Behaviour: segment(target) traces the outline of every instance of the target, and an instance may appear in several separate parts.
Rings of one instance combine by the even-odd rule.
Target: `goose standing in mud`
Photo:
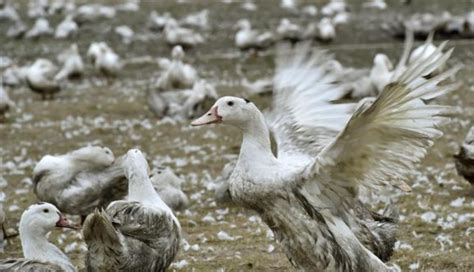
[[[96,146],[88,146],[76,150],[64,155],[55,156],[47,155],[42,158],[35,167],[33,171],[33,179],[34,191],[40,201],[46,201],[54,204],[64,212],[69,214],[80,215],[85,219],[88,214],[93,212],[97,208],[106,207],[110,202],[125,197],[127,189],[127,183],[122,169],[122,157],[115,159],[114,155],[109,148]]]
[[[181,237],[181,228],[177,219],[169,208],[155,191],[149,178],[149,166],[142,153],[138,149],[128,151],[123,165],[125,174],[129,181],[128,194],[127,199],[113,202],[109,205],[105,211],[98,211],[88,216],[84,223],[83,232],[88,249],[86,264],[89,271],[165,271],[171,263],[178,251]]]
[[[40,203],[32,205],[24,211],[21,217],[19,226],[21,243],[23,251],[24,259],[9,259],[0,261],[0,271],[33,271],[37,272],[58,271],[73,272],[77,271],[67,256],[57,247],[48,241],[47,234],[57,227],[64,228],[76,228],[70,225],[70,224],[56,207],[49,203]]]
[[[53,78],[58,68],[50,61],[46,59],[37,59],[35,63],[28,68],[26,72],[26,82],[29,88],[34,92],[40,94],[43,100],[45,100],[48,98],[52,99],[57,92],[61,91],[61,87],[59,83]]]
[[[277,62],[272,110],[267,121],[256,105],[245,99],[234,97],[221,97],[206,114],[191,123],[195,126],[218,123],[235,126],[244,133],[239,157],[229,182],[229,190],[233,201],[257,212],[272,230],[292,264],[301,271],[389,271],[393,269],[385,264],[393,247],[393,224],[385,225],[359,218],[354,208],[357,204],[359,191],[363,189],[381,189],[385,187],[396,187],[409,192],[410,187],[403,181],[432,144],[443,133],[437,128],[447,108],[436,105],[426,105],[422,98],[442,95],[457,88],[458,84],[437,86],[440,82],[456,73],[461,68],[457,66],[421,84],[416,80],[444,64],[451,54],[452,49],[435,60],[430,59],[411,65],[388,85],[373,103],[365,103],[356,108],[351,117],[349,113],[355,105],[330,103],[346,94],[329,80],[319,67],[328,59],[320,50],[310,51],[309,46],[305,45],[290,52],[283,50]],[[273,133],[277,144],[277,155],[272,154],[268,125]],[[443,52],[444,43],[435,52]]]
[[[151,182],[155,190],[166,204],[169,207],[174,211],[184,210],[189,204],[189,200],[185,193],[181,190],[181,186],[184,182],[184,180],[180,178],[169,168],[158,168],[151,177]]]

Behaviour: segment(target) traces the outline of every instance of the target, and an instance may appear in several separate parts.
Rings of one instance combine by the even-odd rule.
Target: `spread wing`
[[[34,260],[22,259],[8,259],[0,261],[0,271],[9,271],[16,272],[14,271],[23,272],[59,272],[64,271],[60,266],[50,263],[43,262]]]
[[[378,98],[370,105],[365,105],[357,109],[345,127],[333,141],[325,147],[317,157],[312,169],[311,178],[304,186],[305,191],[312,196],[315,205],[333,205],[340,208],[342,203],[356,198],[360,186],[373,189],[388,186],[393,186],[407,190],[411,189],[403,181],[409,172],[415,168],[415,164],[425,156],[427,149],[433,145],[434,140],[442,135],[438,127],[445,118],[450,107],[435,105],[428,105],[424,101],[427,97],[431,98],[442,95],[457,88],[459,84],[437,85],[442,81],[454,75],[461,67],[457,66],[435,77],[420,83],[420,78],[445,63],[452,53],[452,49],[446,53],[440,54],[447,43],[443,43],[428,59],[410,64],[403,73],[392,82],[386,86]]]
[[[315,157],[343,128],[350,117],[350,113],[354,110],[355,104],[351,103],[337,104],[333,102],[344,97],[351,90],[342,84],[335,83],[339,77],[330,68],[333,61],[332,57],[324,51],[318,49],[310,48],[310,43],[305,43],[292,48],[285,46],[280,46],[278,50],[276,73],[274,77],[274,86],[272,110],[265,115],[277,145],[279,159],[287,159],[296,157],[309,159]]]
[[[180,228],[176,223],[171,215],[164,211],[149,208],[144,206],[138,202],[122,201],[115,201],[110,204],[106,211],[107,213],[112,219],[116,227],[124,236],[138,240],[155,249],[160,248],[165,244],[169,244],[177,249],[180,238]]]

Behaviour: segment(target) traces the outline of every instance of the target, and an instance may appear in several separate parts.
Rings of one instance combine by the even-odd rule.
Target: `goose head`
[[[149,166],[143,154],[140,150],[136,149],[132,149],[127,152],[125,157],[124,164],[124,173],[128,180],[132,180],[137,178],[141,179],[148,179],[150,171]]]
[[[24,211],[21,217],[20,222],[20,234],[22,242],[27,237],[32,235],[37,236],[44,236],[51,231],[56,227],[76,229],[73,225],[71,225],[68,221],[55,206],[49,203],[40,203],[32,205]]]
[[[171,186],[175,188],[180,189],[182,184],[184,183],[184,180],[180,178],[168,167],[161,167],[155,170],[154,170],[152,175],[150,179],[155,189],[163,188],[169,186]]]
[[[86,162],[91,165],[98,167],[106,167],[111,165],[114,163],[115,159],[113,152],[109,148],[100,146],[87,146],[74,151],[70,153],[71,157],[77,161]]]
[[[182,46],[178,45],[176,46],[174,46],[172,50],[172,58],[176,60],[182,60],[184,57],[184,52]]]
[[[216,123],[220,123],[232,125],[237,127],[243,129],[247,128],[254,120],[259,120],[263,117],[261,113],[257,107],[247,99],[229,96],[225,96],[217,100],[215,103],[207,113],[192,122],[192,126],[198,126]]]

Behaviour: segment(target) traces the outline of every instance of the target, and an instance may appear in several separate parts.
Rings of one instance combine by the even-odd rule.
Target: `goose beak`
[[[198,126],[222,122],[222,117],[218,115],[218,111],[217,113],[218,108],[217,106],[213,106],[208,112],[202,116],[194,120],[191,124],[193,126]]]
[[[67,228],[73,229],[76,230],[80,229],[78,227],[71,224],[69,222],[62,214],[58,213],[59,217],[60,217],[56,224],[56,227]]]

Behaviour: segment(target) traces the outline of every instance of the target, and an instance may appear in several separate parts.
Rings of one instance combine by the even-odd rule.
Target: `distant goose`
[[[335,27],[330,19],[326,17],[323,17],[317,25],[317,35],[316,33],[317,38],[321,40],[326,42],[334,40],[336,36],[336,31]]]
[[[78,33],[78,27],[77,23],[73,20],[73,15],[67,15],[63,21],[58,25],[55,31],[54,37],[59,39],[63,39],[71,37]]]
[[[260,32],[256,30],[252,29],[250,22],[246,19],[241,19],[233,26],[238,30],[235,36],[235,44],[240,50],[257,49],[264,49],[270,46],[275,42],[275,38],[271,32]]]
[[[57,58],[59,63],[63,65],[59,72],[55,76],[55,80],[60,80],[68,78],[77,77],[81,76],[84,72],[84,65],[81,57],[79,53],[77,44],[73,43],[70,47],[59,54]]]
[[[123,64],[119,56],[104,42],[99,42],[97,43],[92,43],[88,50],[87,55],[91,60],[96,70],[99,71],[106,76],[117,76],[123,67]]]
[[[156,90],[150,90],[147,98],[148,104],[152,112],[158,117],[168,116],[177,120],[185,120],[196,117],[205,112],[205,107],[218,97],[214,86],[202,79],[195,83],[192,89],[180,90],[173,90],[161,92]]]
[[[20,67],[16,64],[12,64],[5,70],[4,71],[2,76],[3,84],[9,86],[18,86],[23,84],[26,83],[26,78],[29,66],[24,66]]]
[[[168,21],[172,19],[173,19],[170,14],[171,13],[167,13],[167,12],[162,15],[159,15],[156,11],[152,11],[149,16],[148,23],[148,28],[149,28],[154,31],[162,31],[165,27]]]
[[[166,22],[164,29],[164,36],[167,44],[171,46],[180,45],[183,47],[194,47],[200,44],[204,43],[204,39],[202,35],[190,29],[179,26],[175,19],[171,19]]]
[[[179,21],[181,25],[187,27],[195,27],[202,30],[207,30],[209,27],[209,10],[205,9],[204,10],[194,13],[188,15]]]
[[[97,211],[87,217],[83,227],[83,233],[88,249],[86,260],[87,271],[165,271],[173,261],[178,251],[181,238],[181,226],[171,210],[155,191],[149,178],[149,167],[142,153],[137,149],[128,151],[123,164],[126,176],[129,180],[128,195],[126,200],[112,202],[105,211]]]
[[[74,20],[80,24],[89,22],[93,22],[100,19],[110,19],[116,17],[116,11],[114,7],[97,4],[85,4],[77,8],[75,12]]]
[[[158,89],[166,91],[173,89],[180,89],[191,88],[197,80],[198,76],[196,71],[191,65],[183,63],[184,55],[183,48],[179,45],[173,47],[171,62],[167,65],[166,69],[159,78],[156,84]]]
[[[1,79],[0,81],[0,123],[4,122],[5,120],[5,115],[14,105],[13,101],[9,98],[8,94],[4,88],[3,87]]]
[[[67,154],[58,156],[46,155],[38,162],[33,171],[33,179],[34,191],[40,201],[46,201],[54,204],[60,208],[65,213],[76,215],[81,215],[83,219],[97,208],[105,207],[114,200],[121,199],[126,195],[127,185],[122,168],[122,158],[115,159],[114,155],[110,149],[105,147],[91,146],[87,146],[73,151]]]
[[[474,185],[474,125],[469,131],[465,139],[461,145],[457,154],[454,156],[456,168],[459,175],[463,176],[468,182]]]
[[[301,39],[302,37],[302,30],[300,26],[296,24],[291,22],[290,20],[286,18],[282,18],[276,30],[276,34],[277,33],[279,38],[285,40],[289,40],[295,42]]]
[[[8,259],[0,261],[0,271],[36,271],[40,272],[53,271],[60,271],[73,272],[77,271],[67,256],[57,247],[48,241],[47,236],[55,227],[68,228],[73,228],[60,212],[54,205],[47,203],[40,203],[32,205],[24,211],[21,217],[19,227],[24,259]]]
[[[16,38],[20,38],[26,33],[27,29],[27,25],[19,18],[13,22],[8,29],[6,35],[8,37],[18,39]]]
[[[38,18],[35,22],[34,26],[28,31],[26,32],[25,37],[28,38],[38,38],[42,36],[50,35],[54,33],[54,30],[50,27],[49,22],[46,18]]]
[[[320,67],[327,58],[323,52],[316,50],[310,51],[307,44],[292,50],[282,50],[277,61],[272,109],[267,119],[250,100],[230,96],[220,98],[206,114],[191,123],[196,126],[217,123],[227,124],[242,130],[243,136],[239,158],[229,182],[230,194],[234,202],[256,211],[272,230],[292,264],[301,271],[392,271],[385,263],[393,250],[395,230],[393,224],[379,224],[371,220],[365,220],[355,211],[358,201],[359,190],[363,188],[374,189],[386,187],[397,187],[406,191],[411,189],[403,181],[432,144],[443,133],[437,129],[446,109],[437,105],[426,105],[421,99],[442,95],[457,88],[459,84],[436,86],[442,81],[456,73],[460,68],[459,65],[425,82],[431,89],[416,81],[429,71],[441,65],[450,57],[452,50],[444,54],[433,65],[432,60],[410,65],[388,85],[373,103],[365,103],[357,107],[351,117],[349,112],[354,109],[355,104],[331,103],[345,96],[346,91],[331,83]],[[277,145],[276,154],[272,152],[268,125],[273,133]],[[444,44],[437,49],[443,51]]]
[[[167,167],[168,168],[158,168],[153,174],[150,179],[155,191],[159,194],[161,198],[166,204],[169,207],[174,211],[184,210],[189,204],[189,200],[185,193],[181,190],[181,186],[185,181],[177,176],[171,169]]]
[[[134,32],[130,27],[125,25],[123,25],[115,27],[114,32],[118,35],[119,35],[123,43],[128,44],[129,44],[133,41],[135,33]]]
[[[26,82],[29,88],[34,92],[40,94],[43,100],[48,98],[52,99],[56,93],[58,93],[61,89],[60,84],[53,78],[58,68],[50,61],[46,59],[37,59],[28,69],[26,73]]]

